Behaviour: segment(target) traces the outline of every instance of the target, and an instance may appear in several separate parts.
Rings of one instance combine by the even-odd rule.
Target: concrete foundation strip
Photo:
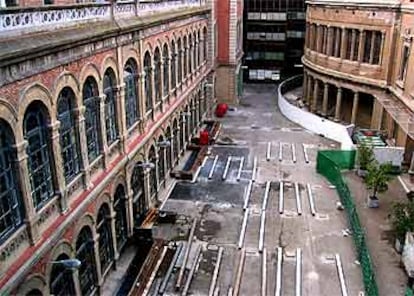
[[[311,187],[309,183],[308,182],[307,187],[308,197],[309,201],[311,214],[314,216],[316,215],[316,212],[314,203],[314,199]]]
[[[197,222],[197,218],[194,218],[191,230],[189,235],[186,249],[185,254],[183,260],[183,262],[178,275],[175,287],[176,291],[179,291],[180,288],[182,283],[184,274],[190,251]]]
[[[268,201],[269,194],[270,190],[270,186],[271,182],[267,180],[266,185],[265,191],[262,204],[262,210],[266,210]]]
[[[302,282],[302,252],[300,248],[297,248],[296,251],[296,268],[295,287],[295,296],[301,296],[302,294],[302,286],[301,288]]]
[[[281,296],[282,286],[282,271],[283,255],[283,251],[281,247],[277,247],[277,257],[276,276],[276,281],[275,296]]]
[[[166,289],[169,279],[176,264],[183,247],[183,245],[180,241],[177,246],[176,250],[170,265],[169,266],[165,276],[164,277],[159,290],[159,295],[163,295]]]
[[[244,247],[240,252],[240,258],[235,282],[232,296],[238,296],[239,294],[241,283],[243,272],[245,260],[246,253]]]
[[[341,261],[339,254],[336,254],[335,257],[337,270],[340,283],[342,296],[348,296],[347,288],[346,286],[344,274]]]
[[[297,211],[298,215],[302,215],[302,211],[301,200],[300,191],[298,182],[296,182],[294,183],[295,193],[296,201]]]
[[[252,181],[255,182],[257,170],[257,157],[254,157],[254,161],[252,175]]]
[[[304,157],[306,163],[309,163],[309,160],[306,147],[305,144],[302,144],[303,149]]]
[[[262,255],[262,275],[261,290],[261,294],[262,296],[266,296],[267,294],[267,255],[266,248],[264,248]]]
[[[146,286],[142,295],[145,296],[150,292],[151,287],[153,283],[157,273],[164,258],[167,252],[168,248],[168,246],[164,246],[161,255],[156,264],[152,272],[149,280]]]
[[[279,142],[279,161],[280,163],[283,159],[283,143]]]
[[[192,265],[186,280],[183,291],[181,295],[184,296],[186,296],[190,287],[192,280],[193,276],[197,266],[200,259],[201,253],[201,245],[199,245],[196,251],[195,257]]]
[[[228,155],[227,160],[224,171],[222,176],[222,180],[226,180],[229,168],[231,163],[232,157],[233,156],[229,156]]]
[[[292,156],[292,160],[295,164],[296,162],[296,148],[294,143],[291,144]]]
[[[271,155],[271,142],[268,142],[267,146],[266,159],[268,161],[270,161]]]
[[[244,240],[247,224],[249,212],[249,211],[248,207],[245,211],[243,221],[241,230],[239,238],[238,247],[240,249],[242,248]]]
[[[218,251],[218,254],[216,263],[213,274],[209,290],[209,296],[214,296],[218,287],[216,287],[217,282],[217,278],[219,273],[221,262],[222,257],[224,249],[223,247],[220,247]]]
[[[212,179],[212,177],[214,173],[215,168],[218,160],[218,155],[216,155],[214,159],[213,163],[208,176],[208,179]]]
[[[244,157],[241,157],[238,171],[236,180],[239,181],[240,181],[241,177],[241,173],[243,168],[244,162]]]
[[[265,229],[266,211],[264,210],[262,210],[261,215],[260,231],[259,238],[259,244],[258,249],[260,253],[263,252],[265,236]]]
[[[284,185],[282,179],[279,184],[279,213],[282,214],[283,214],[284,210]]]
[[[246,191],[246,195],[245,196],[243,209],[246,210],[248,207],[250,197],[252,190],[253,181],[251,180],[250,180]]]

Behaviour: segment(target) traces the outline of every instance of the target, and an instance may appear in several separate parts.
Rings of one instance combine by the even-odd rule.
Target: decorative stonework
[[[17,235],[13,238],[7,243],[4,246],[1,251],[0,256],[0,261],[3,262],[7,260],[11,256],[15,255],[16,252],[21,246],[24,242],[28,243],[28,235],[26,230],[23,230]]]

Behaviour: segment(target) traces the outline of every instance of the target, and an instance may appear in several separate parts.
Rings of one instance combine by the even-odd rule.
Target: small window
[[[44,5],[53,5],[54,3],[54,1],[52,0],[44,0]]]

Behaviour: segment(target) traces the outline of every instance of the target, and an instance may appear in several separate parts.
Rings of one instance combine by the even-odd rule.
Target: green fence
[[[360,222],[353,199],[348,187],[341,174],[341,169],[349,169],[353,168],[355,159],[355,151],[349,151],[329,150],[325,151],[319,151],[317,157],[317,172],[324,176],[335,186],[344,207],[347,213],[349,222],[357,252],[358,258],[361,265],[366,296],[375,296],[379,295],[372,264],[368,249],[365,242],[365,236],[362,228]]]
[[[405,296],[414,296],[414,294],[412,289],[407,287],[407,288],[405,292]]]

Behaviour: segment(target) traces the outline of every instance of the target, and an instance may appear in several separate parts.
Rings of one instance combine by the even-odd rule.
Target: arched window
[[[70,88],[66,87],[59,93],[58,104],[58,119],[60,122],[60,127],[59,131],[60,135],[60,142],[62,158],[66,183],[69,183],[80,171],[80,163],[79,142],[77,129],[77,125],[75,122],[74,109],[75,97],[73,92]]]
[[[166,170],[167,172],[171,169],[172,165],[172,156],[173,146],[171,145],[169,146],[168,146],[165,153],[166,153]],[[166,135],[165,133],[166,140],[171,142],[171,129],[169,125],[168,128],[166,130]]]
[[[188,56],[188,49],[187,38],[188,37],[184,36],[183,41],[184,52],[183,63],[183,72],[184,79],[186,78],[187,74]]]
[[[192,64],[193,58],[193,41],[191,33],[190,34],[188,38],[188,48],[189,46],[188,55],[188,59],[189,73],[191,74],[193,71],[193,62]]]
[[[158,147],[158,171],[159,181],[160,185],[165,179],[165,157],[164,157],[166,149],[164,148],[166,147]],[[158,139],[159,144],[160,143],[165,141],[164,140],[162,136],[161,135]]]
[[[160,51],[158,47],[155,49],[154,56],[154,74],[155,94],[155,98],[156,102],[160,102],[161,100],[161,91],[162,93],[161,84],[161,62]]]
[[[173,149],[174,159],[174,163],[176,163],[178,161],[179,151],[180,153],[179,148],[180,138],[181,138],[177,120],[175,119],[173,123],[173,127],[174,139],[173,143],[174,145]]]
[[[24,214],[24,208],[22,202],[17,167],[15,167],[17,161],[16,152],[13,147],[14,143],[14,136],[9,125],[4,121],[0,119],[0,206],[0,243],[2,242],[16,231],[23,222]]]
[[[126,203],[126,199],[124,187],[119,184],[115,192],[114,201],[114,209],[116,213],[115,227],[117,244],[118,252],[122,249],[126,242],[127,238],[127,220]]]
[[[112,69],[108,68],[105,72],[103,82],[104,93],[106,97],[105,102],[105,114],[106,132],[106,136],[108,145],[110,145],[116,140],[118,135],[117,118],[116,98],[115,97],[116,92],[115,87],[115,75]]]
[[[151,57],[148,51],[145,53],[144,60],[144,65],[145,79],[144,84],[145,92],[146,112],[150,112],[153,108],[152,89],[152,68]]]
[[[124,68],[125,97],[125,105],[126,121],[126,125],[128,129],[137,121],[139,117],[138,96],[137,85],[136,81],[137,75],[137,67],[135,61],[131,59],[129,59],[126,64]]]
[[[131,178],[131,183],[133,194],[133,204],[134,226],[136,227],[140,226],[144,219],[146,211],[147,211],[147,207],[145,199],[144,186],[144,179],[143,170],[140,166],[140,163],[135,165]]]
[[[112,233],[111,229],[110,212],[108,205],[104,203],[101,207],[98,213],[97,220],[97,232],[99,235],[99,255],[101,267],[101,274],[104,275],[109,266],[113,259],[114,254],[113,250]]]
[[[79,267],[78,274],[79,281],[81,293],[83,295],[91,295],[96,287],[96,278],[97,280],[95,265],[94,249],[93,242],[92,233],[90,227],[84,226],[80,232],[77,239],[76,244],[76,258],[82,262],[81,266]]]
[[[178,83],[181,83],[182,81],[182,57],[183,51],[182,46],[181,39],[178,39],[177,43],[178,57],[178,70],[177,68],[178,76]]]
[[[172,40],[171,45],[171,58],[170,67],[171,77],[171,88],[174,89],[175,89],[176,85],[176,55],[175,44],[174,40]]]
[[[164,44],[163,49],[163,86],[164,96],[167,96],[169,93],[169,53],[167,44]]]
[[[99,96],[97,83],[93,77],[88,77],[84,85],[83,90],[83,103],[85,107],[85,130],[87,143],[88,155],[89,162],[92,162],[100,153],[101,149],[100,126],[100,100]]]
[[[72,269],[66,267],[61,264],[55,263],[52,267],[50,277],[50,295],[59,296],[72,295],[76,295],[75,291],[73,279],[73,273]],[[60,254],[55,261],[65,260],[69,259],[69,256],[65,254]]]
[[[151,196],[157,192],[157,180],[156,169],[154,166],[154,168],[150,170],[149,174],[150,184],[150,192]],[[148,161],[156,166],[157,165],[156,160],[156,155],[154,146],[151,146],[150,151],[149,149]]]
[[[41,208],[54,194],[52,176],[51,172],[52,172],[50,159],[54,159],[49,144],[51,141],[48,130],[47,123],[47,117],[43,107],[38,101],[30,105],[26,112],[24,119],[24,136],[28,143],[27,148],[29,177],[31,188],[31,194],[34,206],[37,209]]]
[[[196,66],[198,67],[200,66],[201,52],[201,47],[202,49],[201,44],[200,35],[200,31],[197,31],[197,49],[196,47],[197,54],[196,52],[197,57],[196,62]]]
[[[207,36],[207,28],[204,28],[203,31],[203,61],[206,61],[207,59],[208,51],[207,53],[208,48],[207,50],[208,43]]]

